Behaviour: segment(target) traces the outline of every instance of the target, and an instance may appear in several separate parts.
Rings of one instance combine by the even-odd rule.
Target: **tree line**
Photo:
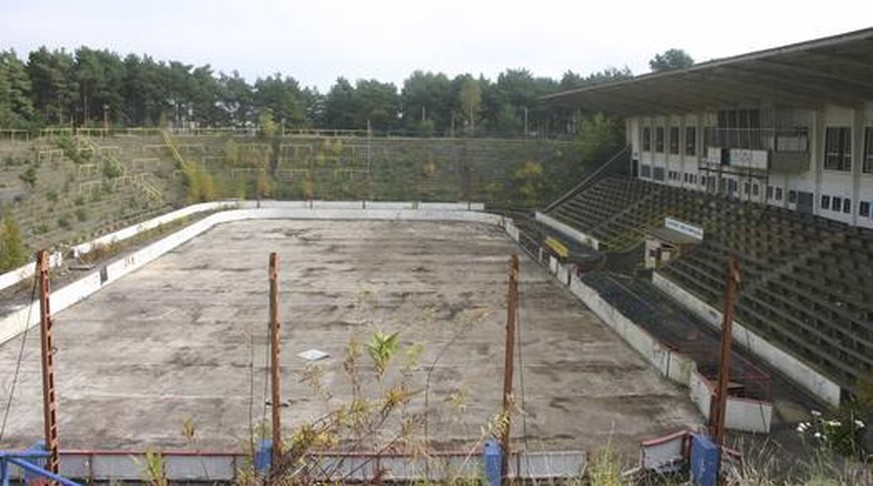
[[[351,129],[414,135],[555,136],[575,133],[579,114],[568,108],[539,102],[541,96],[597,83],[633,77],[629,68],[603,70],[586,76],[568,70],[560,79],[534,76],[528,69],[506,69],[495,80],[464,74],[452,78],[442,73],[415,71],[399,86],[373,79],[348,80],[340,76],[326,93],[302,85],[293,77],[277,73],[250,83],[237,72],[216,73],[210,65],[195,66],[176,61],[158,61],[147,55],[129,54],[123,57],[109,50],[98,50],[82,46],[73,52],[42,47],[29,53],[24,61],[12,50],[0,51],[0,127],[29,129],[47,126],[125,126],[240,127],[253,126],[266,114],[282,127],[299,128]],[[676,62],[689,62],[691,57],[674,56],[670,50],[649,63],[655,70],[681,66]]]

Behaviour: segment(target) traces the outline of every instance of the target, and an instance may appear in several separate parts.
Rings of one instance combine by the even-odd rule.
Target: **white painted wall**
[[[873,228],[873,217],[862,217],[858,215],[859,200],[873,201],[873,174],[866,174],[862,172],[863,142],[864,127],[873,125],[873,100],[855,109],[833,105],[826,105],[818,110],[779,107],[774,113],[773,126],[777,128],[792,128],[805,125],[809,130],[810,169],[800,174],[770,174],[770,185],[781,187],[783,191],[783,201],[766,200],[766,185],[761,182],[757,198],[743,193],[744,180],[737,180],[740,189],[738,197],[794,210],[797,206],[788,202],[788,191],[809,192],[814,194],[814,213],[823,217],[848,224]],[[700,177],[706,174],[697,170],[699,164],[697,158],[684,155],[684,128],[692,124],[697,127],[698,153],[703,154],[703,139],[705,126],[717,126],[717,114],[713,112],[664,116],[639,116],[629,118],[627,123],[631,128],[627,141],[633,145],[632,152],[642,165],[648,165],[681,172],[679,181],[671,180],[666,175],[663,183],[673,186],[681,186],[705,192],[705,186],[699,184]],[[824,169],[825,128],[829,126],[851,126],[854,139],[853,150],[853,169],[850,173]],[[852,212],[848,214],[838,211],[820,209],[821,194],[852,199]],[[669,126],[680,126],[680,155],[669,154]],[[665,153],[655,153],[655,133],[658,126],[665,127]],[[642,133],[645,126],[651,127],[652,151],[642,152]],[[684,182],[684,173],[697,174],[698,184]],[[772,107],[762,106],[765,113]]]
[[[543,213],[535,212],[535,219],[555,230],[560,232],[578,242],[591,247],[595,250],[599,250],[599,241],[595,238],[565,224]]]
[[[372,209],[310,208],[304,207],[298,202],[262,202],[260,208],[253,202],[233,205],[254,206],[254,209],[239,209],[222,211],[211,215],[107,265],[68,285],[52,292],[52,311],[58,312],[84,299],[106,285],[143,266],[218,224],[249,219],[303,219],[448,221],[490,224],[507,228],[506,219],[497,215],[448,207],[444,209]],[[0,319],[0,345],[39,322],[38,300],[29,305],[17,310]],[[146,230],[144,225],[137,225],[128,237]],[[104,267],[104,278],[100,278]]]
[[[29,262],[28,264],[0,275],[0,291],[17,284],[34,276],[36,272],[36,262]],[[55,252],[49,255],[49,264],[50,268],[55,268],[59,266],[63,263],[63,255],[59,252]]]

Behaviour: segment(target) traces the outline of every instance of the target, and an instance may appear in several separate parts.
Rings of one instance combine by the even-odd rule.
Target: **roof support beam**
[[[825,102],[832,102],[839,105],[850,106],[855,106],[858,102],[856,97],[836,93],[832,90],[818,86],[812,86],[806,83],[783,76],[776,75],[758,70],[729,65],[725,65],[714,69],[730,72],[733,77],[751,84],[768,85],[776,93],[785,92],[809,98],[819,99],[820,103]]]

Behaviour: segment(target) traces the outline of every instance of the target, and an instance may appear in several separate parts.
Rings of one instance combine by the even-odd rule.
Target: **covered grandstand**
[[[873,372],[873,156],[873,28],[699,64],[687,68],[644,75],[632,79],[596,85],[549,96],[546,101],[625,117],[628,147],[616,170],[602,170],[535,216],[539,224],[606,253],[634,254],[641,266],[643,239],[671,217],[703,230],[702,242],[652,273],[653,284],[711,324],[719,324],[728,257],[737,255],[743,275],[736,315],[737,342],[823,400],[835,404]]]

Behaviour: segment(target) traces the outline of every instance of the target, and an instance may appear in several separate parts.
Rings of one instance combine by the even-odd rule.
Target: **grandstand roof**
[[[827,104],[854,106],[873,99],[873,27],[838,35],[696,64],[689,68],[651,73],[624,80],[588,86],[543,97],[543,101],[566,103],[587,109],[624,115],[669,114],[697,112],[729,106],[756,105],[767,103],[786,106],[814,108]]]

